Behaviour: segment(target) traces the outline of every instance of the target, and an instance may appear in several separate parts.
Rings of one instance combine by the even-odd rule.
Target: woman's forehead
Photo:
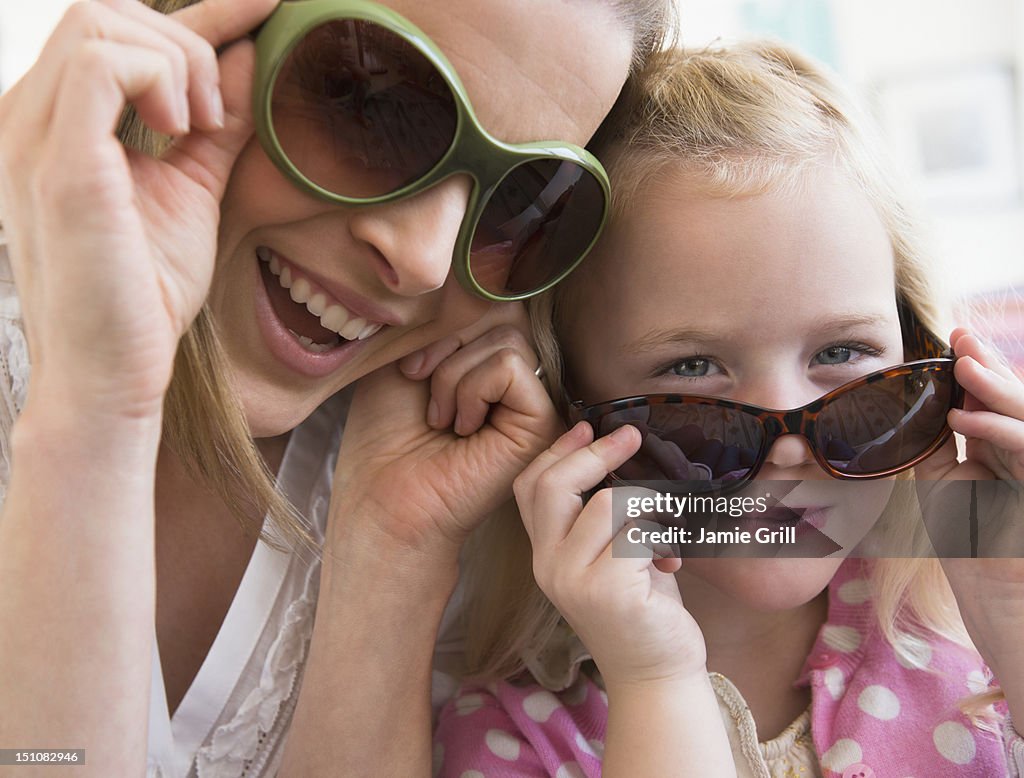
[[[544,0],[387,0],[387,4],[419,26],[440,48],[453,65],[467,91],[478,118],[489,134],[512,143],[542,140],[562,140],[584,145],[611,107],[625,79],[632,52],[632,35],[608,2],[597,0],[572,0],[554,3]]]

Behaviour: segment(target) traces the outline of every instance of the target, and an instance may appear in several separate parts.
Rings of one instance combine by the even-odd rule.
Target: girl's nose
[[[472,180],[464,174],[446,180],[428,190],[397,202],[353,210],[349,220],[350,230],[355,239],[373,248],[377,258],[376,273],[390,290],[404,296],[416,296],[438,289],[444,284],[450,270],[455,243],[466,214]]]
[[[802,436],[793,434],[785,434],[778,438],[771,447],[766,457],[765,463],[776,467],[781,470],[799,468],[815,463],[808,441]]]

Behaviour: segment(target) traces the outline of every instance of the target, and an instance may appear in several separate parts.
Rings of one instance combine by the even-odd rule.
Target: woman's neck
[[[700,626],[707,646],[708,670],[726,676],[742,694],[756,722],[759,740],[765,741],[775,738],[810,704],[810,689],[793,687],[827,614],[827,591],[794,609],[770,611],[755,609],[718,589],[701,578],[687,573],[684,568],[676,574],[685,606]]]

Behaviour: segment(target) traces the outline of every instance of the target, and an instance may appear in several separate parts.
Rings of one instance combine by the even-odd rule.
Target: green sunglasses
[[[388,203],[422,192],[455,174],[467,173],[474,182],[455,246],[452,266],[461,285],[491,301],[520,300],[543,292],[567,276],[583,259],[604,227],[610,196],[608,176],[597,158],[578,146],[562,142],[506,143],[492,137],[478,122],[464,88],[449,61],[422,31],[394,11],[368,0],[284,0],[255,35],[257,62],[254,86],[254,111],[257,136],[271,160],[300,188],[333,203],[354,206]]]

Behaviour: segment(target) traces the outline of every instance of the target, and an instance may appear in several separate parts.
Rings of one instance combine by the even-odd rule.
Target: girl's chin
[[[781,611],[797,608],[811,601],[824,591],[844,560],[837,558],[804,559],[798,558],[777,559],[773,558],[715,559],[696,558],[684,560],[683,570],[688,574],[699,578],[728,597],[758,611]],[[683,594],[685,602],[686,593],[684,588]]]

